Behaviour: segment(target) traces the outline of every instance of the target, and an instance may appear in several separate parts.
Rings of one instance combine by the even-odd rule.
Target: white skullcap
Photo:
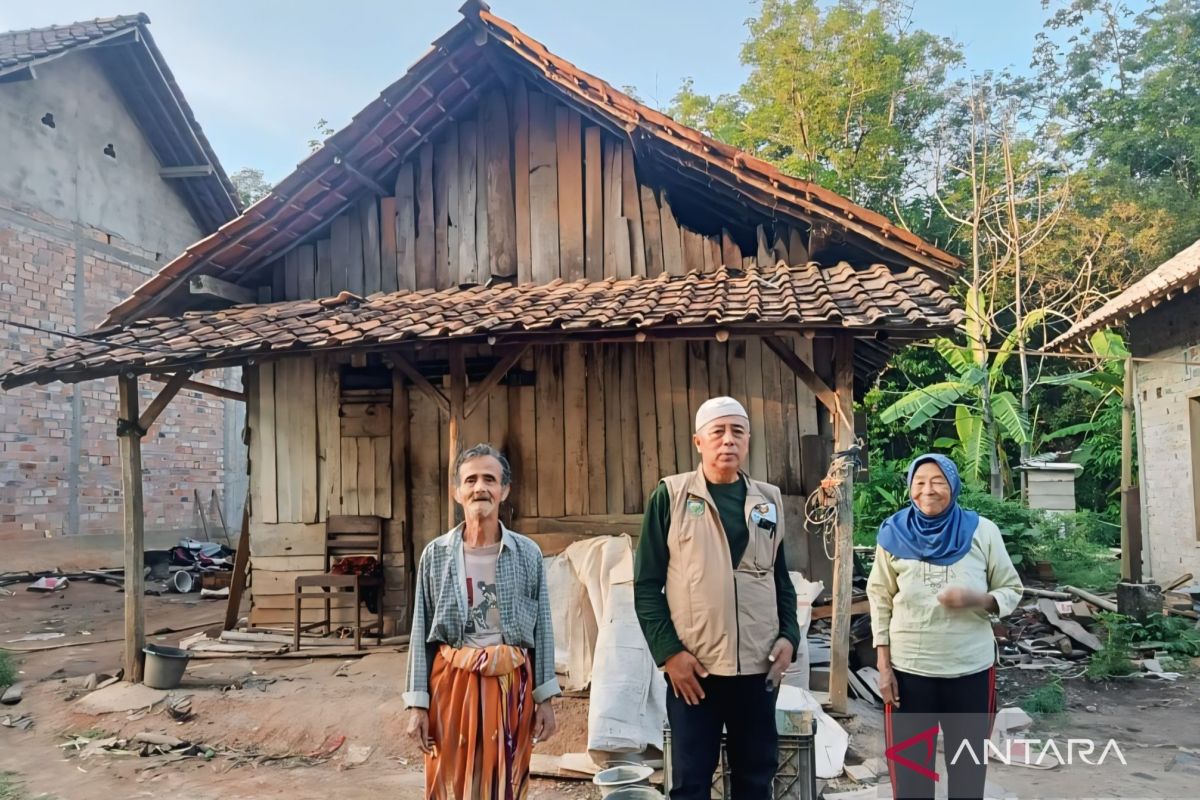
[[[711,422],[716,419],[729,416],[739,416],[748,419],[748,415],[742,404],[734,398],[725,396],[712,398],[704,402],[696,412],[694,431],[698,433]]]

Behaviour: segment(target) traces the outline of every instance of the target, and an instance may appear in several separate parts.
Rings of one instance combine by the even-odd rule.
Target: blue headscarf
[[[952,494],[950,505],[938,516],[929,516],[921,512],[911,500],[909,506],[886,519],[880,527],[877,539],[879,545],[897,558],[915,559],[941,566],[951,565],[961,559],[970,549],[979,516],[976,512],[964,509],[957,502],[962,485],[957,468],[952,460],[942,454],[925,454],[915,459],[908,468],[906,483],[910,490],[916,469],[923,463],[934,462],[939,466],[951,488]]]

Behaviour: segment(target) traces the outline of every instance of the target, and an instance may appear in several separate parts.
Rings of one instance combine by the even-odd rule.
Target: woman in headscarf
[[[875,562],[867,585],[880,689],[885,702],[885,735],[894,798],[933,798],[938,725],[944,734],[949,798],[983,798],[986,773],[984,742],[989,736],[995,711],[995,675],[996,647],[990,618],[1011,614],[1021,597],[1022,586],[996,524],[957,504],[961,483],[956,465],[944,455],[924,454],[913,461],[907,471],[910,505],[888,518],[879,529]]]

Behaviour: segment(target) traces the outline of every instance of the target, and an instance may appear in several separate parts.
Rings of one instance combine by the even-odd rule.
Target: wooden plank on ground
[[[518,121],[525,126],[526,138],[523,152],[520,145],[516,149],[516,165],[517,204],[514,209],[514,177],[509,118],[505,97],[498,91],[493,91],[485,98],[480,132],[485,144],[487,244],[480,253],[486,252],[488,269],[486,275],[480,274],[481,281],[492,276],[511,276],[519,274],[518,265],[522,253],[520,245],[521,223],[524,223],[525,243],[524,256],[528,264],[528,170],[527,111],[525,117],[518,116]],[[524,180],[521,172],[524,167]]]
[[[671,377],[671,394],[673,411],[676,458],[676,472],[681,473],[690,471],[695,468],[695,449],[692,437],[695,411],[691,406],[688,388],[688,347],[686,342],[669,342],[668,347]]]
[[[434,237],[434,263],[435,275],[434,286],[438,289],[448,288],[457,277],[457,272],[451,277],[450,264],[450,208],[451,178],[457,171],[457,136],[452,145],[447,131],[443,131],[441,140],[434,145],[433,171]],[[448,128],[456,131],[456,126],[452,123]],[[450,167],[452,160],[455,168]]]
[[[659,391],[656,385],[654,345],[647,343],[641,343],[634,346],[635,370],[634,378],[637,392],[639,457],[642,477],[641,496],[643,501],[648,498],[663,475],[659,458],[659,428],[657,420],[657,398]]]
[[[673,391],[670,360],[669,345],[666,341],[650,344],[653,363],[656,434],[660,477],[676,473],[676,454],[675,423],[672,396]]]
[[[416,180],[416,230],[415,251],[416,289],[434,288],[437,284],[436,255],[436,245],[434,187],[434,148],[432,142],[426,141],[419,147]]]
[[[509,432],[510,438],[509,457],[513,467],[515,488],[510,499],[516,510],[518,516],[535,517],[539,516],[537,499],[538,473],[537,453],[538,449],[538,427],[536,423],[536,404],[535,387],[527,385],[514,385],[509,387]],[[534,355],[527,351],[521,358],[520,367],[526,374],[534,372]]]
[[[585,228],[585,277],[590,281],[598,281],[604,279],[604,181],[602,138],[601,129],[595,126],[586,126],[584,130],[584,206]]]
[[[447,487],[440,482],[441,468],[441,413],[435,402],[423,390],[408,391],[411,420],[409,427],[410,442],[411,504],[412,509],[411,532],[414,559],[418,559],[428,543],[445,531],[441,526],[441,512]]]
[[[364,295],[364,260],[363,237],[363,206],[361,202],[356,202],[348,208],[349,228],[349,257],[347,265],[347,289],[355,294]]]
[[[564,422],[562,358],[561,347],[543,346],[535,350],[536,415],[538,431],[537,453],[538,467],[538,494],[537,503],[540,516],[562,516],[565,512],[565,479]],[[533,103],[531,94],[531,119]]]
[[[316,282],[317,263],[316,256],[316,247],[312,244],[307,244],[296,247],[295,252],[297,257],[298,279],[298,299],[312,299],[317,297]]]
[[[619,346],[620,356],[621,402],[622,407],[621,422],[621,434],[622,454],[625,466],[623,495],[625,513],[638,513],[642,511],[642,472],[639,466],[641,455],[639,443],[638,396],[639,374],[636,369],[635,354],[634,349],[628,345]]]
[[[608,509],[606,477],[605,422],[605,391],[602,351],[602,345],[586,345],[587,452],[588,502],[589,513],[602,513]]]
[[[642,222],[646,264],[646,274],[651,277],[655,277],[664,271],[664,263],[663,244],[660,212],[654,190],[644,184],[639,186],[639,192],[641,200]]]
[[[634,152],[631,143],[627,140],[622,140],[622,214],[629,222],[632,275],[644,276],[647,274],[641,201],[636,169]]]
[[[532,274],[534,282],[546,283],[560,276],[557,157],[555,131],[554,102],[541,92],[530,92],[528,97],[529,109],[530,161],[529,185]]]
[[[402,163],[398,172],[395,185],[397,211],[396,224],[397,274],[398,289],[412,290],[417,287],[417,229],[416,186],[414,182],[414,161],[410,159]]]
[[[588,514],[588,484],[587,391],[585,357],[582,344],[567,344],[562,347],[563,365],[562,369],[564,405],[565,514]]]
[[[388,293],[394,292],[398,290],[397,211],[396,197],[381,197],[379,203],[380,255],[381,291]]]
[[[580,113],[561,104],[555,107],[555,126],[558,188],[557,197],[559,215],[560,273],[563,278],[570,281],[582,280],[585,275],[584,253],[585,243],[583,207],[583,160]]]
[[[749,461],[750,465],[750,474],[760,480],[768,480],[767,457],[768,448],[764,391],[764,380],[762,366],[764,348],[759,337],[752,337],[746,341],[747,408],[750,418],[751,435]]]
[[[682,245],[681,232],[670,204],[669,196],[664,189],[662,196],[660,210],[664,267],[665,271],[673,275],[685,275],[685,269]]]
[[[360,214],[363,252],[363,293],[368,295],[381,291],[382,287],[381,250],[381,241],[378,200],[375,195],[365,195],[360,201]]]
[[[622,431],[622,408],[620,347],[616,345],[604,345],[602,350],[605,415],[605,466],[608,514],[624,513],[625,508],[624,491],[626,469],[632,470],[636,469],[635,463],[624,461]],[[640,481],[640,475],[635,480]]]
[[[458,272],[457,283],[479,283],[479,266],[477,248],[476,218],[478,206],[478,167],[477,160],[479,151],[477,122],[472,119],[463,121],[459,127],[459,163],[458,174],[460,186],[459,199],[460,205],[457,217],[459,224]]]
[[[293,474],[298,480],[300,522],[316,522],[318,518],[319,493],[318,470],[318,458],[316,396],[316,379],[315,360],[311,357],[295,360],[295,385],[292,389],[294,400],[294,409],[289,434],[296,439],[298,451],[293,453],[298,462],[294,467]]]
[[[530,138],[529,93],[524,80],[518,77],[513,90],[513,107],[514,155],[515,237],[518,279],[521,284],[533,281],[532,260],[530,192]],[[490,204],[489,206],[489,226],[493,223]]]
[[[624,225],[627,233],[627,223],[622,222],[622,203],[621,198],[622,180],[621,176],[622,166],[621,148],[619,143],[609,137],[603,137],[602,142],[603,159],[604,205],[604,273],[606,277],[614,276],[621,278],[630,276],[621,274],[618,267],[618,256],[619,246],[618,229]]]
[[[318,499],[318,519],[324,522],[330,514],[341,514],[341,440],[339,413],[340,391],[340,367],[332,358],[321,358],[318,362],[316,378],[316,413],[318,429],[318,469],[320,493]]]
[[[332,240],[323,238],[316,243],[316,257],[317,265],[316,272],[315,291],[318,298],[328,297],[334,294],[333,289]]]

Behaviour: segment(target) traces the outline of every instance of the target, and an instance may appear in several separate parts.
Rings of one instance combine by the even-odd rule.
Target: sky
[[[461,0],[340,0],[335,4],[305,0],[6,0],[0,4],[0,30],[11,30],[142,11],[151,18],[150,30],[227,172],[248,166],[262,169],[270,182],[281,180],[305,157],[318,120],[324,118],[337,130],[428,50],[429,44],[457,21]],[[569,61],[617,86],[633,86],[650,105],[666,105],[684,78],[693,77],[697,92],[714,95],[735,91],[746,74],[738,55],[746,36],[745,21],[757,11],[752,0],[493,0],[492,9]],[[961,42],[970,72],[1027,67],[1036,36],[1046,15],[1039,0],[912,0],[914,26]]]

